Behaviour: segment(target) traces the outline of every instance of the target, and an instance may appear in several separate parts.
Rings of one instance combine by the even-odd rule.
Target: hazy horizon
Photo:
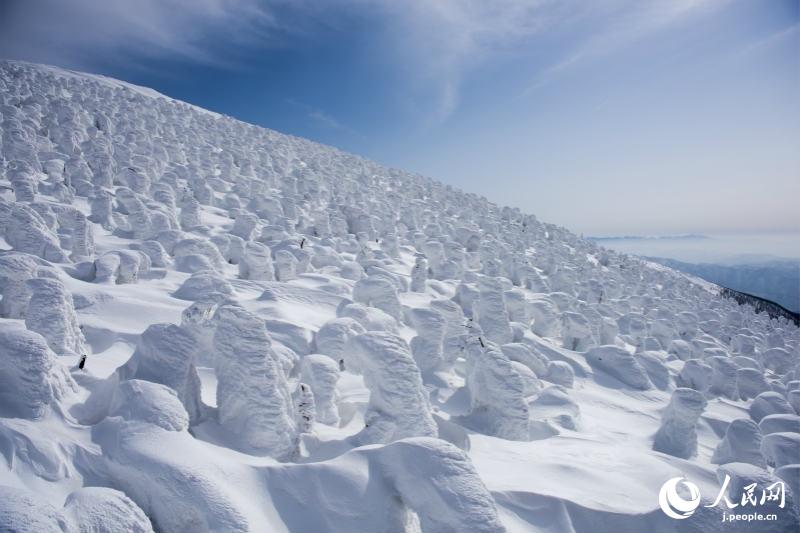
[[[604,247],[635,255],[665,258],[694,263],[735,264],[760,263],[765,261],[786,260],[800,261],[800,232],[770,232],[768,233],[747,233],[703,234],[698,236],[704,238],[670,238],[666,236],[659,238],[636,238],[636,236],[603,236],[597,243]]]

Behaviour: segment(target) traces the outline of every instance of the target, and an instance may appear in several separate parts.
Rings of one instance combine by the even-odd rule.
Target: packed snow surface
[[[420,176],[384,167],[338,150],[224,117],[119,81],[32,64],[1,62],[0,78],[0,532],[254,532],[343,533],[797,531],[800,482],[800,333],[796,327],[718,296],[714,287],[660,266],[617,253],[528,215]],[[659,507],[659,490],[670,478],[689,478],[710,505],[727,474],[732,492],[756,482],[786,481],[787,503],[773,523],[722,523],[720,507],[704,507],[684,521],[668,517]]]

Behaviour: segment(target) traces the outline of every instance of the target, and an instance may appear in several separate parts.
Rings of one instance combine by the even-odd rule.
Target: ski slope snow
[[[114,79],[5,60],[0,70],[0,531],[47,532],[535,533],[797,531],[800,482],[800,330],[718,296],[717,289],[669,269],[602,248],[532,216],[418,175],[384,167],[352,154],[225,117]],[[772,522],[723,522],[725,506],[712,505],[727,474],[731,499],[751,482],[786,484],[785,502]],[[692,481],[703,501],[686,520],[669,517],[658,505],[661,486],[676,476]]]

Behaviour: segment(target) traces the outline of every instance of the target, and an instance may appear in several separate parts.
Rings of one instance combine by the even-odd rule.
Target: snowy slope
[[[800,466],[800,331],[793,325],[756,314],[673,270],[600,248],[556,226],[420,176],[385,168],[351,154],[224,117],[116,80],[25,63],[1,62],[0,67],[0,250],[0,532],[97,531],[363,533],[686,531],[796,531],[798,520],[790,487],[776,522],[722,524],[723,507],[701,507],[688,520],[671,519],[659,509],[659,489],[670,478],[684,476],[698,486],[705,504],[712,504],[726,471],[739,483],[783,479],[798,490]]]

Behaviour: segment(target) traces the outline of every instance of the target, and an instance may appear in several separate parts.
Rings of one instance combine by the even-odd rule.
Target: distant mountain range
[[[747,305],[752,306],[757,313],[766,313],[772,318],[778,318],[782,317],[792,321],[796,325],[800,325],[800,313],[793,312],[774,302],[763,298],[727,288],[722,288],[720,294],[724,297],[735,300],[740,305]]]
[[[611,241],[640,240],[661,240],[665,241],[670,240],[696,240],[709,239],[710,237],[700,234],[681,234],[679,235],[644,236],[611,236],[603,237],[595,236],[585,237],[589,240],[597,242]]]
[[[755,263],[725,265],[706,263],[691,263],[660,257],[647,257],[647,259],[661,264],[696,276],[721,286],[745,293],[753,295],[775,302],[796,313],[800,311],[800,260],[783,259],[766,261]]]

